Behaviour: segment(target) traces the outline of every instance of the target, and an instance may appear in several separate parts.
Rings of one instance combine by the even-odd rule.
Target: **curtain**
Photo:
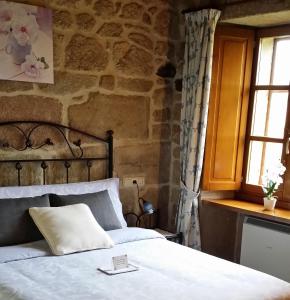
[[[212,9],[206,9],[199,11],[185,14],[186,38],[183,77],[182,98],[181,123],[181,136],[180,140],[181,150],[181,187],[179,203],[177,215],[177,227],[178,231],[183,233],[184,241],[184,245],[200,250],[201,246],[200,237],[200,231],[198,211],[198,203],[202,168],[203,162],[207,122],[211,75],[211,71],[213,47],[215,28],[220,15],[220,11]]]

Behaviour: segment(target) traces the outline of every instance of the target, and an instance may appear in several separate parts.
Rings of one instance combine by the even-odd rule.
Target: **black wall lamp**
[[[133,184],[136,184],[137,190],[138,201],[140,209],[142,213],[141,215],[146,214],[152,214],[156,211],[155,210],[153,206],[152,203],[146,200],[142,197],[140,197],[140,194],[138,182],[135,180],[134,179]]]
[[[132,216],[136,218],[136,222],[135,225],[136,227],[140,227],[142,220],[143,217],[147,215],[153,215],[156,211],[153,205],[150,201],[146,200],[142,197],[140,197],[140,192],[138,183],[135,179],[132,183],[136,185],[137,191],[138,202],[141,213],[138,215],[134,212],[130,212],[126,214],[125,213],[125,218],[128,222],[128,219]]]

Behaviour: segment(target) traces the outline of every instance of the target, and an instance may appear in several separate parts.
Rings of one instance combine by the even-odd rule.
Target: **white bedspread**
[[[221,299],[228,300],[251,299],[255,300],[272,299],[290,299],[290,284],[268,275],[205,254],[162,239],[157,233],[147,230],[126,228],[109,232],[116,244],[114,248],[80,253],[60,257],[52,256],[47,252],[47,248],[41,251],[41,242],[37,244],[38,254],[26,255],[22,254],[25,259],[14,261],[9,258],[6,263],[0,263],[0,300],[111,300],[116,299],[137,300],[174,300],[190,299],[199,300]],[[110,264],[111,256],[127,254],[130,262],[140,267],[140,271],[110,276],[106,275],[98,271],[98,267]],[[14,248],[15,259],[19,259],[19,249]]]

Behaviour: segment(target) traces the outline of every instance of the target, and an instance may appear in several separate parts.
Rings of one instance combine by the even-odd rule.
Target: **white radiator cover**
[[[269,274],[284,280],[290,282],[290,226],[277,223],[249,217],[245,217],[243,225],[242,236],[241,251],[240,264]]]

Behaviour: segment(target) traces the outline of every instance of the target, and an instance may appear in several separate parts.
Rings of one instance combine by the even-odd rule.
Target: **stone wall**
[[[175,216],[172,210],[176,206],[175,187],[179,180],[178,166],[179,162],[179,130],[178,126],[181,94],[175,90],[175,79],[181,76],[183,52],[181,17],[175,1],[165,0],[31,0],[17,2],[46,6],[54,10],[54,55],[55,85],[37,84],[7,81],[0,81],[0,120],[36,120],[51,121],[75,127],[97,135],[103,135],[106,130],[110,129],[114,130],[114,175],[118,177],[144,175],[146,185],[141,192],[144,197],[153,201],[154,205],[160,209],[160,218],[162,227],[173,226],[174,217],[168,218],[168,209],[170,215]],[[135,189],[121,187],[121,193],[125,211],[137,210]],[[163,79],[155,75],[159,67],[169,61],[177,67],[177,76],[171,79]],[[168,199],[173,199],[170,205]],[[169,188],[172,182],[173,189]]]

